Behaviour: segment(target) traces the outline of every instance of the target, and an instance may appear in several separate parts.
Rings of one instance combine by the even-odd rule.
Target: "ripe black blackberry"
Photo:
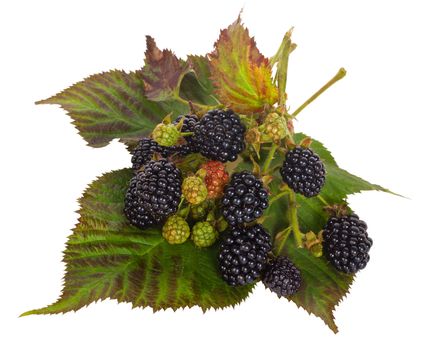
[[[271,261],[267,267],[262,281],[266,287],[279,296],[277,297],[286,297],[290,296],[294,294],[299,290],[301,283],[301,277],[300,272],[292,262],[287,257],[279,256],[272,261]]]
[[[326,257],[336,269],[345,273],[354,273],[364,268],[370,259],[369,252],[373,242],[367,233],[367,226],[365,222],[359,219],[356,213],[348,216],[332,217],[328,220],[323,232],[323,250]]]
[[[195,125],[197,124],[199,120],[197,116],[193,115],[180,115],[174,120],[173,124],[177,125],[182,119],[183,117],[183,124],[181,130],[182,133],[187,132],[194,132]],[[187,136],[183,138],[189,142],[190,141],[192,136]]]
[[[230,225],[237,225],[250,222],[262,216],[263,212],[268,206],[268,193],[264,187],[262,181],[254,176],[253,174],[247,171],[241,171],[243,172],[233,174],[229,184],[225,188],[223,197],[221,202],[222,214]]]
[[[156,153],[162,152],[163,147],[158,145],[158,143],[152,139],[148,138],[141,139],[136,147],[132,153],[132,167],[135,171],[139,169],[149,161],[151,160],[152,156]]]
[[[125,197],[125,204],[124,211],[125,215],[130,222],[132,224],[142,229],[144,229],[155,224],[159,223],[159,220],[155,219],[148,211],[145,207],[145,202],[144,204],[141,182],[136,174],[131,180]]]
[[[224,234],[226,235],[221,244],[218,257],[219,265],[222,277],[229,285],[234,286],[243,285],[251,283],[258,279],[266,266],[267,256],[271,249],[271,240],[270,236],[261,225],[257,224],[249,227],[232,227]]]
[[[211,110],[205,114],[195,126],[192,142],[199,152],[204,156],[210,159],[224,162],[236,160],[237,156],[245,149],[245,144],[244,140],[245,134],[245,127],[241,123],[239,116],[230,110]]]
[[[280,170],[283,181],[293,190],[297,193],[299,193],[306,197],[312,197],[318,195],[325,182],[325,169],[324,165],[317,154],[315,154],[311,149],[298,146],[295,149],[289,150],[286,154],[284,163]]]
[[[178,204],[180,203],[182,178],[180,170],[176,168],[174,164],[164,159],[157,161],[151,161],[147,163],[143,171],[137,174],[137,188],[140,192],[146,210],[151,216],[158,220],[162,220],[177,211]]]

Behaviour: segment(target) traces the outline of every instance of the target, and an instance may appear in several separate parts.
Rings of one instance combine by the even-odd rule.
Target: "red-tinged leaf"
[[[274,104],[278,98],[278,91],[272,80],[272,72],[268,59],[263,56],[258,49],[253,38],[250,37],[247,29],[243,26],[240,17],[226,29],[222,30],[219,38],[215,44],[215,50],[209,55],[210,59],[211,74],[212,80],[216,88],[216,93],[218,98],[222,103],[240,113],[245,114],[262,110],[265,106]]]
[[[172,99],[158,102],[150,101],[146,98],[142,78],[135,72],[127,73],[121,70],[114,70],[93,75],[53,96],[47,99],[39,101],[36,104],[57,104],[67,111],[80,134],[92,147],[101,147],[106,145],[115,138],[138,138],[148,135],[163,116],[170,112],[180,114],[188,111],[188,105]]]
[[[154,39],[149,36],[146,37],[147,49],[145,55],[145,65],[141,71],[141,75],[144,82],[146,96],[151,100],[158,101],[165,100],[171,96],[177,96],[179,92],[179,87],[184,76],[190,69],[188,64],[184,61],[177,58],[172,51],[165,49],[161,51],[157,46]]]

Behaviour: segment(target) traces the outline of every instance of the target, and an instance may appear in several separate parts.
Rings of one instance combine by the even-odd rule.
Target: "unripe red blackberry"
[[[229,180],[229,176],[225,169],[224,164],[218,161],[209,161],[200,167],[206,171],[205,181],[208,193],[208,198],[211,199],[220,198],[223,194],[224,188],[226,184],[227,184]]]

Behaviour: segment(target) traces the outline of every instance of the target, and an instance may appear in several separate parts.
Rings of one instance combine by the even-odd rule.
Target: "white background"
[[[153,1],[148,4],[144,1],[1,1],[0,14],[1,193],[0,290],[0,349],[129,349],[187,348],[191,349],[254,348],[330,349],[401,348],[431,349],[430,330],[432,307],[431,256],[433,251],[432,228],[431,141],[433,61],[432,46],[433,23],[428,1],[229,1]],[[60,262],[66,238],[77,219],[77,199],[88,183],[101,173],[129,165],[129,155],[117,141],[102,149],[93,149],[86,146],[63,111],[54,106],[35,106],[33,102],[51,95],[90,74],[115,68],[136,70],[142,63],[146,34],[153,34],[161,48],[170,47],[182,58],[188,53],[203,54],[210,51],[219,31],[234,20],[243,5],[243,18],[264,54],[270,56],[275,52],[285,31],[295,25],[294,40],[299,44],[290,61],[288,91],[290,104],[294,109],[344,65],[348,76],[300,114],[295,127],[321,140],[330,148],[342,167],[373,182],[381,184],[410,198],[406,199],[379,193],[366,193],[350,197],[350,204],[367,223],[374,242],[369,267],[359,274],[350,294],[337,309],[336,318],[341,332],[336,336],[318,319],[259,287],[248,301],[234,309],[203,314],[199,309],[153,313],[149,310],[131,309],[130,305],[107,300],[66,315],[17,317],[22,312],[49,304],[59,296],[64,266]]]

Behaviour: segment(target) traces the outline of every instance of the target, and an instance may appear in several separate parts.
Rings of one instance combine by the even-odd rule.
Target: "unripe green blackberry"
[[[198,222],[193,226],[192,233],[191,237],[194,243],[198,247],[208,247],[215,243],[219,233],[215,229],[210,222],[205,221],[203,222]]]
[[[208,192],[205,184],[202,178],[195,176],[190,176],[185,178],[182,184],[182,193],[187,201],[192,204],[196,205],[202,203],[206,199]]]
[[[183,243],[187,240],[190,235],[190,229],[188,224],[185,219],[177,215],[173,215],[168,218],[164,225],[162,229],[162,234],[169,244],[179,244]]]
[[[274,143],[278,143],[278,142],[289,134],[289,132],[287,124],[287,120],[282,116],[276,113],[271,113],[267,115],[263,124],[264,126],[264,130],[265,134],[271,138]]]
[[[176,144],[180,136],[180,132],[175,125],[171,124],[169,124],[161,123],[157,125],[153,131],[152,136],[155,141],[161,146],[172,146]]]
[[[204,219],[207,215],[212,206],[210,200],[206,200],[201,203],[197,205],[192,205],[190,209],[190,213],[189,213],[191,218],[196,221]]]

